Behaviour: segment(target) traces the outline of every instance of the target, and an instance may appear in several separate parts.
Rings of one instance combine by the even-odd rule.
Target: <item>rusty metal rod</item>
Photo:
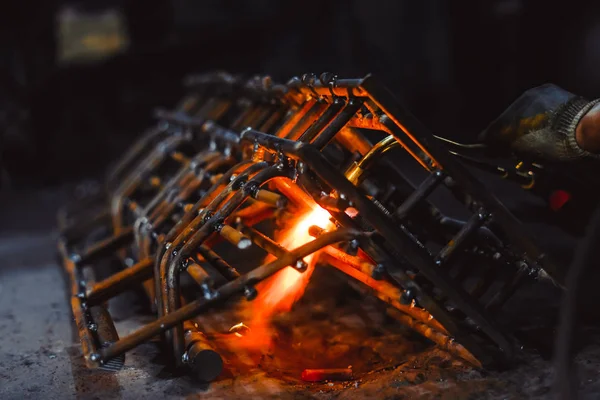
[[[85,362],[88,368],[96,368],[100,365],[98,356],[92,357],[92,354],[96,354],[97,348],[85,317],[82,296],[80,296],[81,291],[80,284],[80,272],[73,261],[68,255],[66,246],[63,241],[58,241],[58,252],[62,256],[64,269],[69,279],[70,287],[70,299],[71,307],[78,333]]]
[[[136,283],[139,283],[152,277],[153,267],[153,261],[150,257],[139,262],[132,266],[112,275],[108,278],[95,284],[86,290],[86,298],[89,305],[100,304],[117,295],[123,292]]]
[[[239,272],[235,268],[230,265],[216,253],[211,249],[204,245],[198,246],[198,253],[210,264],[222,274],[225,278],[229,280],[233,280],[239,278],[240,276]]]
[[[456,355],[478,368],[482,367],[481,362],[463,346],[455,341],[452,337],[433,329],[424,323],[415,319],[408,315],[392,308],[388,309],[388,315],[389,315],[403,324],[409,327],[418,333],[429,339],[445,350],[452,354]]]
[[[171,311],[179,308],[179,266],[184,258],[192,254],[198,246],[202,244],[214,233],[219,230],[223,220],[232,214],[250,195],[255,189],[277,177],[291,176],[292,170],[274,164],[265,168],[252,177],[249,181],[241,180],[244,184],[240,185],[239,177],[233,180],[221,193],[225,199],[231,194],[228,200],[221,204],[218,197],[199,215],[201,228],[197,231],[192,226],[186,229],[190,235],[184,244],[169,254],[166,260],[161,260],[159,277],[161,293],[164,297],[162,303],[163,316]],[[173,354],[180,355],[183,351],[183,334],[181,326],[176,326],[171,340],[173,347]],[[175,361],[179,362],[179,356],[176,356]],[[208,220],[203,216],[210,216]]]
[[[286,198],[279,194],[265,189],[260,189],[252,196],[256,200],[279,208],[284,207],[287,201]]]
[[[218,233],[224,238],[239,249],[246,249],[251,246],[252,242],[249,238],[237,230],[228,225],[223,225],[217,229]]]

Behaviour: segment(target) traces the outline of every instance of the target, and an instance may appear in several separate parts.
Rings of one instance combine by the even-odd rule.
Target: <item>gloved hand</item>
[[[546,84],[527,91],[519,98],[481,133],[480,141],[487,144],[492,154],[501,155],[510,152],[522,158],[535,161],[568,162],[583,160],[600,160],[600,99],[590,101],[566,91],[552,84]]]

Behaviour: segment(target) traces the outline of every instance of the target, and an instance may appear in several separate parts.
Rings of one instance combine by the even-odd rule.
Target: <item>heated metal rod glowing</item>
[[[343,368],[341,369],[306,369],[302,372],[301,377],[302,380],[308,382],[336,381],[344,381],[351,380],[353,377],[352,368]]]
[[[253,196],[254,199],[279,208],[284,207],[286,203],[286,198],[277,193],[275,193],[265,189],[259,189]]]

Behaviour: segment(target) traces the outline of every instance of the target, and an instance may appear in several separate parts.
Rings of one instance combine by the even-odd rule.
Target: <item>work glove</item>
[[[600,155],[592,153],[581,148],[576,139],[576,128],[580,121],[600,100],[589,101],[551,84],[547,84],[528,90],[513,103],[494,121],[480,134],[480,142],[487,144],[491,155],[501,156],[511,152],[515,155],[524,159],[539,162],[571,162],[595,160],[600,161]],[[598,133],[600,138],[600,128]]]

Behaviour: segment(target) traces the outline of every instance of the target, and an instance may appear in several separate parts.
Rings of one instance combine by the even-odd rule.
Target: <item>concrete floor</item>
[[[65,190],[2,192],[0,202],[0,399],[123,399],[154,398],[222,399],[227,398],[261,399],[266,398],[437,398],[442,399],[465,398],[547,398],[551,394],[552,376],[550,363],[535,355],[525,354],[521,365],[514,370],[501,373],[484,373],[471,370],[434,348],[428,348],[408,356],[397,363],[363,375],[355,381],[342,383],[304,384],[288,379],[275,378],[255,366],[239,376],[226,376],[211,385],[199,385],[186,376],[174,376],[163,366],[156,346],[150,343],[139,347],[129,354],[124,368],[117,373],[90,371],[84,366],[66,295],[63,276],[56,262],[54,220],[56,208],[65,201]],[[596,398],[600,392],[600,347],[588,346],[580,357],[581,386],[586,398]],[[133,318],[119,321],[116,328],[124,333],[134,330],[142,320]],[[534,301],[526,303],[534,307],[545,307],[543,303]]]

